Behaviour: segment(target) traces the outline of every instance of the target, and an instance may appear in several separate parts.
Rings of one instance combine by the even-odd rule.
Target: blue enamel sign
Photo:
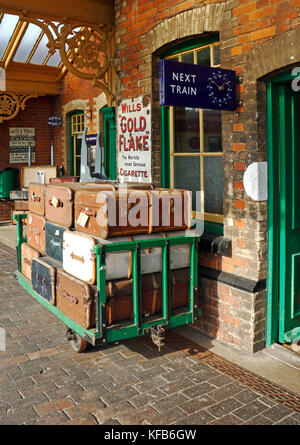
[[[159,63],[159,92],[161,105],[180,106],[211,109],[228,110],[236,110],[236,72],[232,70],[228,70],[215,67],[202,66],[167,60],[161,60]]]

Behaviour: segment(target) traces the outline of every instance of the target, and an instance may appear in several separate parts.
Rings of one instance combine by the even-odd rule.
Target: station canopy
[[[37,0],[0,0],[0,67],[5,74],[6,80],[6,92],[41,95],[54,95],[59,94],[59,81],[67,70],[76,71],[75,75],[81,70],[73,68],[73,61],[77,68],[75,58],[87,58],[102,46],[101,35],[100,42],[96,41],[98,36],[100,27],[112,27],[114,22],[114,2],[109,0],[53,0],[48,3]],[[79,73],[79,77],[86,78],[92,78],[84,74]],[[61,59],[62,49],[64,54],[64,60]],[[86,65],[85,63],[82,70],[84,72]],[[70,49],[68,45],[73,45]]]

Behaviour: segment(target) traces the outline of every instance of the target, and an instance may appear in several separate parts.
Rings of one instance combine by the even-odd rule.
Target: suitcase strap
[[[72,259],[80,262],[83,264],[84,262],[84,258],[83,256],[79,256],[75,254],[74,253],[73,251],[70,255]]]
[[[74,304],[78,304],[78,299],[75,297],[71,295],[67,292],[66,291],[62,291],[61,293],[61,297],[65,298],[70,301],[70,302]]]

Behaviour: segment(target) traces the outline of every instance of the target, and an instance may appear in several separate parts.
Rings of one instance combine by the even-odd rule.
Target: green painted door
[[[278,186],[279,196],[279,266],[278,271],[279,277],[279,327],[278,336],[281,343],[292,341],[295,334],[294,328],[300,327],[300,93],[293,92],[290,83],[277,86],[276,100],[277,104],[277,137],[279,152],[279,182]]]

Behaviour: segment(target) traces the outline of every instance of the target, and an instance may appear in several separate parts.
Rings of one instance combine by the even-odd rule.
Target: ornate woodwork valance
[[[26,106],[26,101],[31,98],[35,98],[39,96],[36,94],[27,95],[21,94],[17,94],[10,92],[0,92],[0,123],[4,122],[3,121],[12,119],[18,114],[20,110],[24,110]]]

